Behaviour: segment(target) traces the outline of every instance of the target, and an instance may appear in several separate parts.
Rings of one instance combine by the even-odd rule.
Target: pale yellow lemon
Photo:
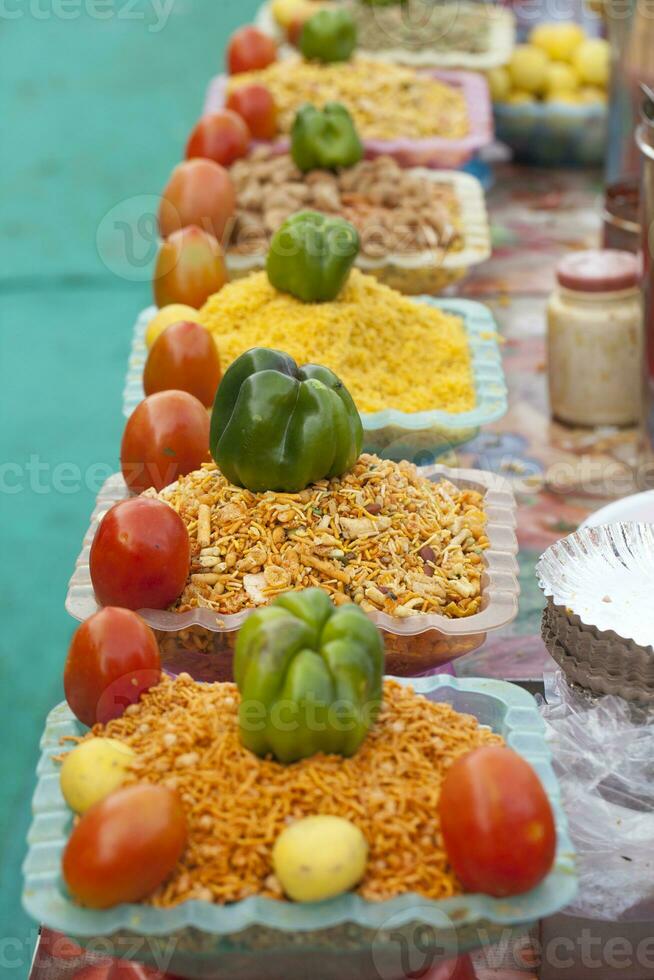
[[[607,101],[607,94],[604,89],[594,86],[583,86],[579,91],[579,98],[582,103],[587,104],[605,104]]]
[[[546,53],[549,58],[558,61],[571,61],[575,52],[586,36],[582,27],[578,24],[570,22],[554,22],[540,24],[533,28],[529,36],[530,43],[538,47]]]
[[[578,81],[577,76],[571,66],[564,62],[551,62],[547,69],[546,83],[545,87],[546,95],[551,98],[557,93],[570,92],[574,92],[578,86]]]
[[[368,856],[368,844],[361,830],[349,820],[334,816],[311,816],[295,821],[281,833],[274,846],[272,856],[274,871],[286,895],[296,902],[316,902],[335,897],[352,889],[364,875]]]
[[[502,102],[506,100],[511,90],[511,79],[507,67],[497,67],[491,69],[486,73],[492,100],[495,102]]]
[[[509,96],[506,101],[509,104],[526,104],[533,103],[536,101],[535,97],[531,93],[519,90],[514,90]]]
[[[196,309],[184,304],[171,304],[161,308],[153,317],[148,324],[145,337],[147,347],[150,348],[167,327],[177,322],[187,320],[195,320],[198,313]]]
[[[601,38],[585,39],[574,54],[573,66],[581,82],[600,87],[606,87],[609,79],[610,65],[610,51],[608,42]]]
[[[83,813],[112,792],[122,786],[136,757],[131,748],[116,739],[97,737],[81,743],[64,757],[60,774],[60,784],[63,796],[70,807],[77,813]]]
[[[536,94],[543,92],[545,87],[549,62],[547,55],[539,48],[529,44],[520,44],[514,50],[508,68],[512,83],[515,89]]]

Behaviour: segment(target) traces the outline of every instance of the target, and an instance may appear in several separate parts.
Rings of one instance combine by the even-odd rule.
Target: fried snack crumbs
[[[266,255],[273,235],[284,221],[300,209],[307,208],[341,216],[353,223],[359,232],[362,257],[375,260],[391,255],[415,255],[425,251],[433,252],[435,261],[446,253],[460,251],[463,246],[459,202],[452,184],[430,179],[420,171],[402,169],[393,158],[385,156],[363,161],[334,175],[321,169],[302,175],[288,154],[274,154],[270,147],[257,147],[248,158],[236,162],[230,169],[237,195],[237,208],[229,251],[245,255]]]
[[[280,832],[291,822],[309,815],[337,815],[353,821],[364,833],[370,848],[367,872],[357,891],[365,899],[379,902],[410,891],[435,900],[461,893],[460,885],[449,868],[439,831],[438,802],[442,779],[454,759],[479,746],[503,742],[500,737],[479,726],[474,717],[457,713],[450,705],[431,702],[394,680],[384,682],[384,705],[377,722],[356,755],[349,759],[321,754],[289,766],[257,758],[241,745],[238,729],[239,692],[234,684],[195,682],[185,673],[173,681],[166,677],[121,717],[85,737],[105,736],[122,740],[138,755],[129,780],[168,785],[179,792],[188,822],[188,846],[172,876],[148,900],[148,904],[165,908],[193,898],[224,904],[258,894],[280,900],[283,896],[272,869],[271,850]]]
[[[241,73],[228,79],[227,94],[244,85],[261,84],[269,89],[276,103],[279,129],[284,134],[290,133],[297,110],[308,102],[320,108],[332,101],[340,102],[348,109],[362,138],[389,140],[404,138],[415,140],[434,137],[456,140],[469,133],[469,121],[465,99],[461,92],[426,73],[361,57],[356,57],[349,62],[325,65],[291,58],[276,62],[262,70]]]
[[[264,271],[231,283],[210,298],[200,311],[197,320],[212,331],[217,341],[223,366],[227,367],[238,355],[255,346],[266,346],[287,352],[299,363],[326,364],[341,378],[361,412],[374,412],[390,408],[406,412],[445,410],[457,414],[474,408],[475,395],[469,346],[462,320],[424,303],[417,303],[354,268],[339,296],[332,302],[308,304],[275,290]]]
[[[382,459],[364,453],[350,472],[341,477],[321,481],[296,494],[268,492],[257,494],[230,484],[211,462],[157,494],[180,514],[190,534],[192,560],[189,580],[174,609],[180,612],[203,606],[225,615],[268,603],[282,592],[318,586],[326,590],[337,604],[353,600],[367,612],[378,611],[402,618],[424,613],[439,614],[452,618],[470,616],[480,609],[484,550],[489,546],[482,495],[476,491],[458,488],[445,479],[436,484],[422,476],[413,464]],[[205,514],[209,508],[210,537],[200,539],[200,514]]]

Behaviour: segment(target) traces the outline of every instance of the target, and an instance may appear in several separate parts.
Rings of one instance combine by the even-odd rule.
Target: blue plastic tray
[[[511,148],[517,161],[548,167],[586,167],[599,166],[604,162],[607,140],[608,112],[605,104],[574,105],[554,102],[548,103],[535,102],[522,104],[495,103],[494,108],[496,138]]]
[[[67,897],[60,875],[61,858],[73,818],[60,793],[58,767],[52,760],[62,736],[78,734],[83,730],[64,703],[50,713],[41,742],[42,753],[37,769],[38,781],[33,801],[34,819],[28,835],[29,850],[24,865],[23,906],[35,920],[75,938],[84,945],[97,945],[98,938],[112,936],[112,947],[105,951],[151,962],[163,962],[171,972],[193,978],[223,978],[233,980],[291,980],[312,976],[312,980],[389,979],[404,975],[399,967],[401,950],[416,943],[416,929],[431,928],[432,944],[449,955],[469,950],[498,938],[506,930],[547,916],[567,906],[577,892],[572,847],[540,715],[531,695],[514,685],[495,680],[457,680],[446,676],[405,682],[431,700],[448,702],[458,711],[469,713],[502,735],[538,772],[555,812],[558,834],[557,858],[553,870],[536,890],[512,899],[496,899],[480,895],[466,895],[436,902],[410,893],[382,903],[370,903],[353,894],[315,905],[299,905],[254,897],[226,907],[193,900],[163,911],[142,905],[123,905],[107,911],[82,910]]]
[[[507,390],[498,340],[497,324],[490,310],[482,304],[464,299],[436,299],[429,295],[410,298],[462,318],[470,345],[476,401],[475,407],[468,412],[454,413],[441,410],[406,413],[390,408],[374,413],[362,413],[366,451],[380,452],[395,459],[408,458],[423,465],[432,461],[435,455],[473,437],[481,427],[501,418],[508,409]],[[142,311],[135,325],[123,398],[123,414],[128,417],[143,398],[142,376],[147,354],[145,335],[148,322],[156,312],[155,306]],[[422,451],[432,451],[432,458],[418,456]]]

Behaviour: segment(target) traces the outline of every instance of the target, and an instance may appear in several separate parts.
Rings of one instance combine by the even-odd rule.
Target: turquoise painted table
[[[226,35],[255,13],[256,0],[63,0],[10,0],[0,12],[1,119],[0,185],[3,189],[0,228],[2,311],[0,326],[0,477],[2,649],[0,658],[2,743],[11,753],[4,770],[0,809],[0,975],[25,980],[37,931],[20,910],[20,873],[39,736],[46,711],[61,698],[61,670],[73,624],[62,608],[66,587],[101,474],[115,470],[122,424],[121,391],[134,313],[149,301],[148,268],[143,264],[137,282],[120,277],[111,254],[97,252],[96,234],[129,210],[132,197],[157,194],[181,154],[185,138],[199,111],[207,78],[220,67]]]

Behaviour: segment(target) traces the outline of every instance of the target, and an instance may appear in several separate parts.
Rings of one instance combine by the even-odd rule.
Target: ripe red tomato
[[[173,603],[183,590],[190,570],[190,544],[187,529],[181,518],[168,504],[156,499],[145,497],[135,497],[115,504],[105,515],[92,542],[89,561],[91,578],[98,602],[105,606],[113,605],[133,609],[164,609]]]
[[[207,158],[227,168],[237,160],[247,155],[251,140],[251,134],[246,124],[239,114],[227,109],[202,116],[192,131],[187,144],[185,155],[187,160],[195,158]]]
[[[133,492],[141,492],[151,487],[160,490],[174,482],[179,477],[197,469],[209,458],[209,440],[210,422],[207,410],[197,398],[187,392],[178,390],[167,390],[154,393],[140,402],[126,423],[121,446],[121,468],[125,481]]]
[[[536,772],[519,754],[505,747],[487,746],[473,751],[459,758],[448,771],[442,786],[439,807],[442,834],[450,864],[467,892],[479,892],[499,897],[521,894],[535,887],[551,870],[556,850],[556,830],[551,806]]]
[[[218,241],[211,235],[196,226],[189,226],[174,232],[162,243],[156,260],[153,284],[154,302],[160,307],[179,302],[197,309],[213,294],[219,291],[228,280],[228,276],[223,251]]]
[[[244,26],[235,32],[230,39],[227,50],[227,65],[229,73],[233,74],[262,69],[276,61],[277,57],[277,48],[275,43],[269,36],[252,26]]]
[[[175,867],[185,847],[187,834],[186,820],[178,793],[164,786],[142,783],[116,790],[89,809],[74,827],[63,854],[62,869],[64,879],[73,897],[81,904],[90,908],[105,909],[121,903],[141,901],[165,881]]]
[[[127,706],[137,702],[142,694],[161,680],[161,670],[159,648],[153,631],[142,619],[129,609],[108,606],[93,615],[76,630],[70,645],[64,671],[64,687],[67,703],[77,718],[89,727],[121,716]]]
[[[191,321],[181,321],[168,327],[156,340],[149,352],[144,371],[143,384],[146,395],[172,389],[186,392],[198,399],[204,406],[210,407],[213,403],[221,375],[220,361],[216,345],[210,332],[200,325]]]
[[[78,945],[65,935],[59,932],[51,930],[46,927],[41,927],[39,942],[39,950],[47,955],[57,959],[68,960],[77,959],[85,955],[84,949]]]
[[[234,111],[244,119],[253,138],[261,140],[270,140],[274,139],[278,131],[276,106],[272,95],[268,89],[262,85],[255,84],[242,86],[236,89],[227,98],[227,108]]]
[[[231,229],[230,224],[234,216],[236,205],[236,192],[229,174],[225,168],[211,159],[199,158],[185,161],[175,167],[167,184],[162,193],[158,218],[160,233],[165,238],[184,227],[195,225],[214,236],[219,242],[223,242],[226,231],[228,236]]]
[[[73,974],[72,980],[108,980],[111,966],[110,962],[102,962],[85,966]]]
[[[115,960],[110,968],[107,980],[177,980],[172,974],[162,972],[158,969],[135,962],[131,962],[124,960]]]

